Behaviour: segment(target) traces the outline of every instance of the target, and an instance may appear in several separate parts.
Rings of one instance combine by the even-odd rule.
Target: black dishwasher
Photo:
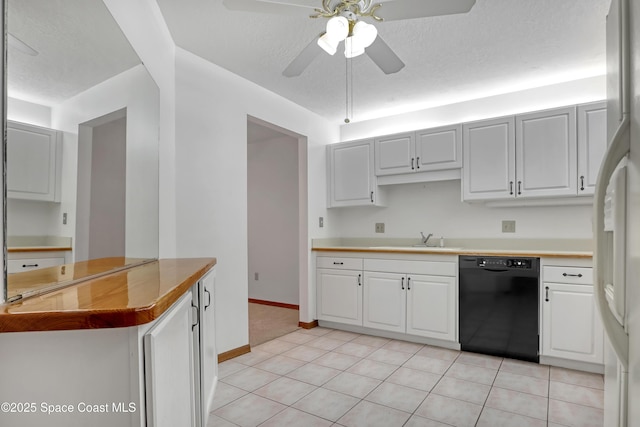
[[[459,256],[459,335],[462,350],[535,362],[539,361],[539,258],[503,257],[477,257]]]

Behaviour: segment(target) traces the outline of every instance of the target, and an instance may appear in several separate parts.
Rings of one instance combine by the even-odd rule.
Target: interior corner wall
[[[218,352],[225,352],[248,344],[248,317],[247,170],[247,116],[251,116],[307,137],[308,149],[308,184],[309,240],[306,247],[300,248],[311,260],[310,239],[323,236],[326,229],[318,229],[317,216],[326,216],[326,180],[325,145],[338,140],[339,127],[297,105],[178,47],[176,54],[176,171],[177,257],[217,257],[216,306],[218,324],[216,329]],[[300,294],[300,321],[311,321],[310,307],[313,281],[309,277]]]
[[[157,160],[159,164],[159,258],[174,258],[176,254],[176,168],[175,162],[176,138],[175,132],[176,104],[175,46],[156,0],[123,1],[119,0],[103,0],[107,7],[155,82],[159,90],[159,156]]]
[[[298,217],[298,138],[284,136],[280,138],[258,141],[249,141],[247,161],[248,169],[248,216],[249,298],[295,305],[299,304]]]

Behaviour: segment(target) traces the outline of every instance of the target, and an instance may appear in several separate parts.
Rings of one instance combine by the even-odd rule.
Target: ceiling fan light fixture
[[[362,44],[359,39],[354,36],[350,36],[345,39],[345,49],[344,53],[346,58],[353,58],[358,56],[364,54],[365,48]]]
[[[341,16],[331,18],[327,23],[325,33],[320,37],[317,42],[320,47],[330,55],[334,55],[337,50],[338,44],[348,36],[349,32],[349,23],[347,19]]]
[[[324,51],[331,55],[335,55],[340,40],[333,39],[326,33],[317,39],[317,43]]]
[[[363,21],[359,21],[354,25],[352,33],[354,37],[358,39],[358,43],[362,45],[365,48],[369,47],[375,40],[377,36],[377,28],[373,25],[367,23]]]

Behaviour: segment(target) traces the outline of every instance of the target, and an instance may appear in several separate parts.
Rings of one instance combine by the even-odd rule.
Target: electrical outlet
[[[256,272],[254,274],[254,280],[257,281],[259,280],[259,274],[260,273]]]
[[[505,233],[515,233],[516,229],[516,221],[514,220],[503,220],[502,223],[502,232]]]
[[[324,224],[324,219],[323,217],[319,217],[319,227],[322,228],[323,228]]]
[[[385,233],[385,224],[383,223],[376,223],[375,226],[375,232],[378,233]]]
[[[62,220],[62,224],[65,225],[67,224],[67,213],[63,213]]]

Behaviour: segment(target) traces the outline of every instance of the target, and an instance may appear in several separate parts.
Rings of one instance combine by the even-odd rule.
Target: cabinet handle
[[[403,290],[405,289],[404,284],[404,277],[402,277],[401,280],[401,289]]]
[[[549,288],[547,285],[545,288],[545,301],[548,302],[549,300]]]
[[[362,275],[360,273],[358,276],[358,286],[361,286],[362,285],[361,278]]]
[[[416,157],[416,169],[420,169],[419,163],[420,161],[420,157]]]
[[[414,158],[411,158],[411,169],[414,170]]]
[[[210,305],[211,303],[211,295],[209,291],[205,288],[204,291],[208,296],[208,301],[204,308],[205,310],[205,312]]]
[[[38,264],[23,264],[22,266],[23,268],[32,267],[38,267]]]
[[[519,195],[523,194],[521,193],[522,181],[518,181],[518,195]]]
[[[513,195],[514,194],[513,189],[513,181],[510,181],[509,185],[510,189],[510,195]]]
[[[345,263],[341,262],[335,262],[334,260],[333,264],[336,265],[342,265]]]
[[[410,287],[410,282],[411,278],[409,276],[407,279],[407,290],[408,290],[412,289]]]
[[[374,193],[372,190],[370,193],[370,197],[371,203],[374,203],[374,197],[373,199]]]
[[[583,191],[585,190],[584,185],[584,176],[580,176],[580,180],[581,184],[580,190]]]
[[[195,309],[196,316],[196,320],[194,324],[192,324],[192,330],[199,324],[200,320],[200,318],[199,307],[192,304],[192,308]]]
[[[581,273],[577,274],[565,273],[563,273],[563,276],[566,277],[576,277],[581,278],[583,275]]]

